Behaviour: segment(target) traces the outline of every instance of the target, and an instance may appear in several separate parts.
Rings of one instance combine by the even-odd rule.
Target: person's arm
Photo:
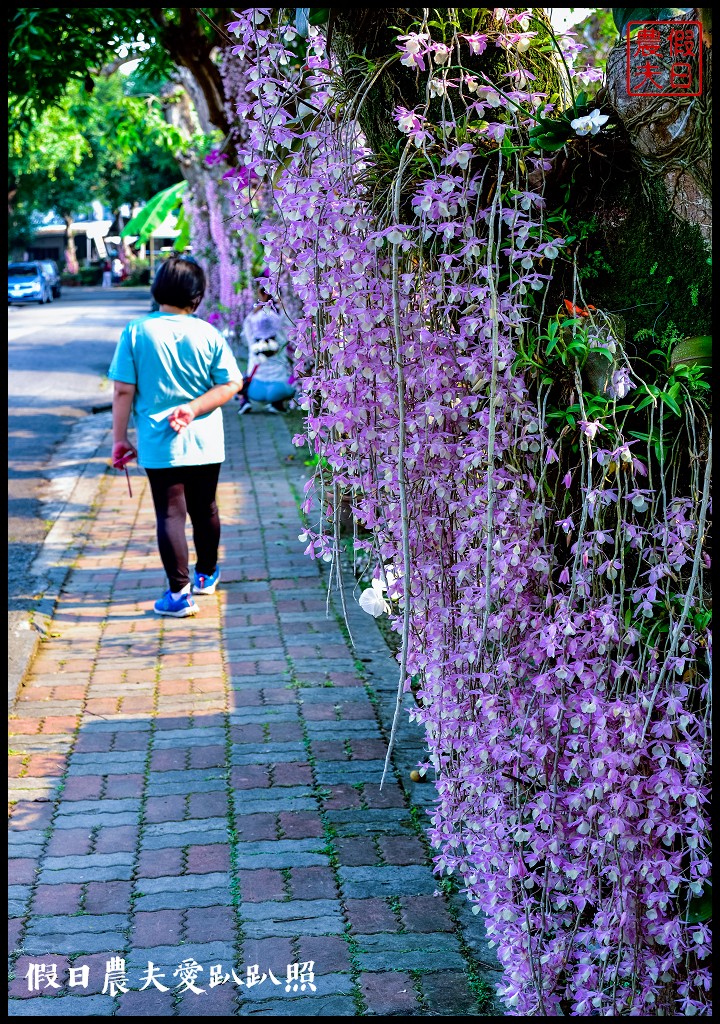
[[[207,414],[227,403],[242,388],[242,380],[238,382],[233,381],[215,386],[197,398],[186,404],[177,407],[170,415],[168,422],[175,431],[180,432],[188,426],[196,418]]]
[[[112,458],[113,466],[124,458],[129,462],[128,456],[133,459],[137,457],[137,451],[127,437],[127,430],[136,390],[136,385],[120,381],[114,381],[113,411],[113,437]]]

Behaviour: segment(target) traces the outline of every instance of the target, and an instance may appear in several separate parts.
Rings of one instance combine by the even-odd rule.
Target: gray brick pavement
[[[323,567],[301,556],[296,498],[303,483],[284,422],[261,416],[239,419],[226,408],[228,457],[217,493],[223,519],[223,584],[193,620],[157,620],[149,610],[161,584],[149,491],[141,474],[132,505],[113,476],[103,484],[87,539],[57,604],[62,637],[42,645],[18,706],[13,748],[32,760],[10,782],[18,802],[10,819],[10,854],[19,871],[8,895],[24,958],[50,955],[66,963],[85,953],[93,971],[101,971],[105,958],[122,955],[133,978],[151,961],[170,978],[182,959],[193,958],[203,967],[204,996],[134,990],[116,1000],[100,993],[102,976],[82,996],[64,987],[56,996],[23,992],[21,977],[12,982],[9,1014],[34,1016],[137,1015],[345,1016],[431,1012],[446,1001],[458,1012],[474,1013],[474,997],[465,983],[469,954],[479,959],[489,984],[497,978],[484,930],[460,897],[434,911],[427,899],[438,889],[408,805],[411,798],[423,809],[434,799],[433,786],[412,786],[407,773],[423,755],[422,735],[407,722],[401,723],[396,759],[401,773],[377,791],[398,673],[373,620],[350,600],[349,613],[357,650],[345,646],[334,597],[328,619]],[[206,986],[212,964],[243,969],[243,947],[252,949],[261,971],[283,958],[316,960],[316,992],[285,991],[284,984]],[[108,913],[87,913],[86,907],[109,906]],[[418,989],[409,972],[428,980]],[[483,1013],[500,1012],[488,1002]]]

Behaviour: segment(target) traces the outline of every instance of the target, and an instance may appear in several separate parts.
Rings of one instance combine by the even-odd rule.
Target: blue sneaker
[[[200,574],[195,569],[192,591],[195,594],[209,595],[214,594],[218,583],[220,579],[220,570],[218,565],[213,574],[209,575]]]
[[[168,589],[160,599],[154,605],[155,614],[174,617],[185,617],[195,615],[198,611],[198,607],[190,593],[183,594],[177,599],[173,599],[172,592]]]

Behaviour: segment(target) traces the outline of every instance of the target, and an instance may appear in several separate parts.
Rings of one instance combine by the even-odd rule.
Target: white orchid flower
[[[409,35],[397,36],[399,42],[403,42],[405,51],[410,54],[416,54],[420,52],[421,46],[431,37],[426,33],[410,33]]]
[[[389,605],[385,600],[383,596],[384,584],[379,579],[373,579],[370,587],[363,591],[359,599],[360,607],[366,612],[376,618],[390,611]]]
[[[478,100],[483,103],[491,107],[496,108],[500,106],[502,102],[501,98],[498,92],[490,87],[486,86],[482,86],[477,91]]]
[[[603,115],[597,107],[588,115],[574,119],[571,123],[571,128],[575,131],[578,136],[585,136],[589,134],[595,135],[600,131],[602,127],[609,119],[609,115]]]

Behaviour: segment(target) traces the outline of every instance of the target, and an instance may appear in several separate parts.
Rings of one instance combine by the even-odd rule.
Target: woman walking
[[[220,536],[220,521],[216,501],[216,491],[221,465],[225,458],[222,407],[241,389],[242,377],[233,354],[221,334],[206,321],[193,316],[205,292],[205,275],[198,263],[182,257],[171,257],[160,266],[151,290],[160,310],[133,321],[124,329],[107,375],[114,381],[112,462],[117,468],[136,457],[149,478],[155,508],[159,552],[168,580],[168,589],[153,607],[157,615],[184,617],[198,612],[192,594],[213,594],[221,576],[217,560]],[[191,583],[188,547],[185,533],[188,514],[191,521],[197,559]],[[127,437],[131,410],[135,416],[137,450]]]

